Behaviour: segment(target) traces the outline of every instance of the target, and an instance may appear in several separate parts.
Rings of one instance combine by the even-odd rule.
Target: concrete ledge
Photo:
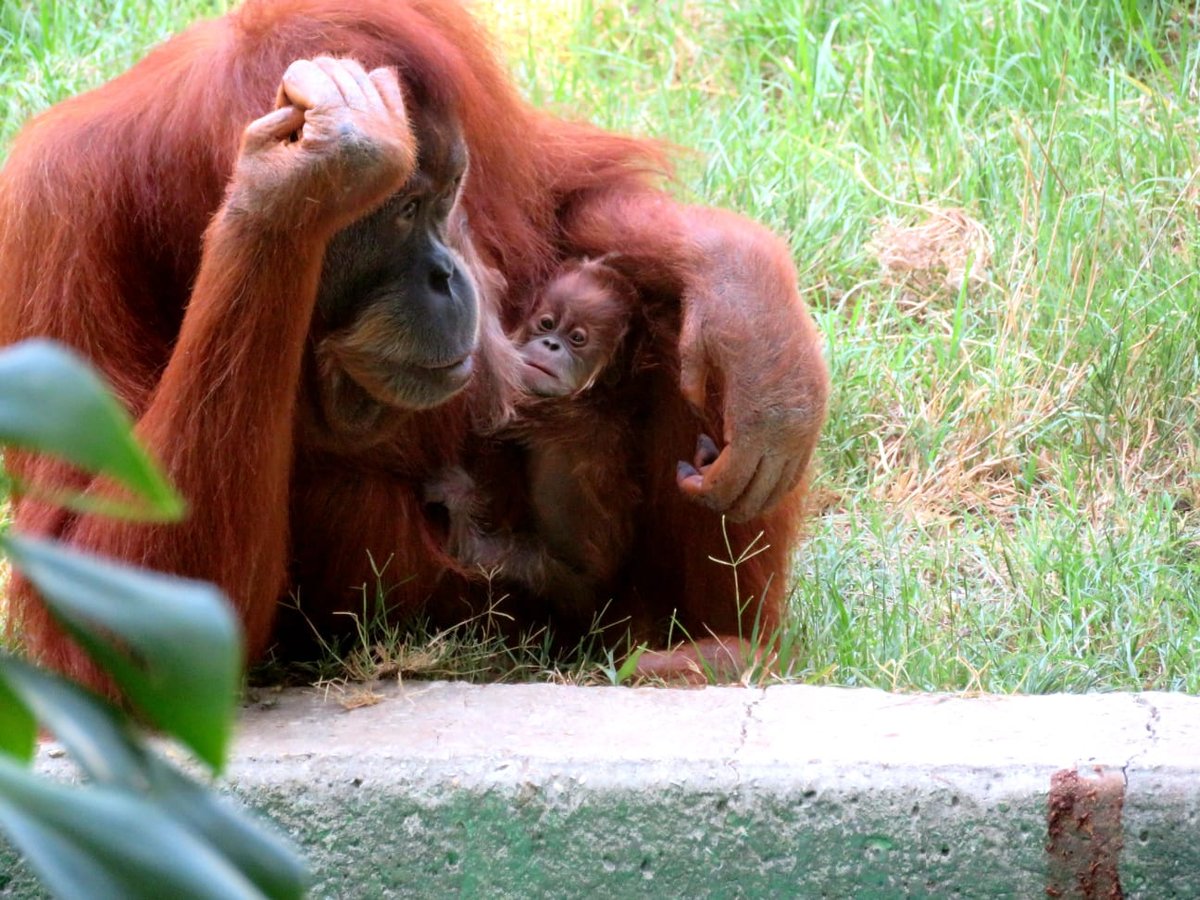
[[[967,698],[797,686],[689,691],[417,683],[377,687],[378,704],[349,711],[311,691],[283,693],[272,706],[247,710],[230,775],[234,789],[293,834],[307,852],[317,877],[314,896],[619,896],[824,897],[931,895],[942,897],[1047,896],[1200,897],[1200,698],[1166,694]],[[64,766],[43,748],[42,765],[52,771]]]

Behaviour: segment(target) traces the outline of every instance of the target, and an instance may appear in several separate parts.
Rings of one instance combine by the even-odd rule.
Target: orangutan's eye
[[[415,218],[419,209],[420,201],[415,198],[409,200],[400,210],[396,218],[400,224],[410,224]]]
[[[583,347],[587,342],[587,334],[585,330],[581,328],[577,328],[572,330],[569,336],[569,339],[572,345],[576,347]]]
[[[555,325],[555,321],[553,317],[549,315],[543,315],[539,320],[538,325],[541,330],[545,331],[549,331],[553,329]]]

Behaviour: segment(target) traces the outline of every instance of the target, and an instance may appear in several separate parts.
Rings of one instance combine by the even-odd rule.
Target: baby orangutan
[[[521,362],[521,383],[529,395],[518,404],[517,420],[499,437],[513,440],[524,449],[527,475],[525,506],[527,528],[484,530],[487,502],[476,489],[472,477],[461,468],[450,469],[426,489],[426,501],[443,504],[449,512],[448,553],[469,573],[492,572],[544,606],[556,626],[569,632],[585,629],[598,612],[597,603],[617,576],[632,541],[634,510],[640,499],[630,487],[630,427],[627,401],[616,396],[628,353],[625,347],[637,298],[633,285],[605,260],[569,261],[551,280],[529,316],[512,336]]]

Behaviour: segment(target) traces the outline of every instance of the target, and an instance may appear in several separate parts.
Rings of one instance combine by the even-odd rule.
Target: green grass
[[[682,158],[679,196],[737,208],[790,239],[808,301],[826,336],[835,392],[814,487],[817,512],[797,562],[794,623],[785,636],[790,676],[808,681],[915,689],[1038,691],[1130,688],[1200,690],[1200,398],[1199,177],[1200,24],[1192,4],[1128,0],[1080,4],[974,0],[693,2],[529,2],[492,10],[517,78],[533,101],[619,129],[663,137],[699,152]],[[109,3],[0,6],[0,142],[37,109],[118,72],[155,40],[219,3]],[[885,277],[869,245],[882,223],[916,224],[930,207],[961,207],[990,233],[995,252],[986,282],[962,293],[926,280]],[[550,665],[535,652],[535,678]]]

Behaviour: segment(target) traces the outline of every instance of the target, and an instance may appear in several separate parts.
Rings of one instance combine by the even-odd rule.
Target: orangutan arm
[[[764,228],[731,212],[679,205],[653,189],[628,189],[600,193],[576,203],[566,216],[565,227],[572,249],[581,254],[620,253],[617,262],[643,289],[677,299],[680,307],[678,347],[680,388],[688,402],[703,420],[709,407],[709,386],[716,388],[720,430],[725,445],[714,463],[701,469],[685,464],[679,467],[678,485],[685,494],[738,522],[770,512],[804,477],[826,414],[829,380],[818,331],[798,294],[795,270],[786,244]]]

